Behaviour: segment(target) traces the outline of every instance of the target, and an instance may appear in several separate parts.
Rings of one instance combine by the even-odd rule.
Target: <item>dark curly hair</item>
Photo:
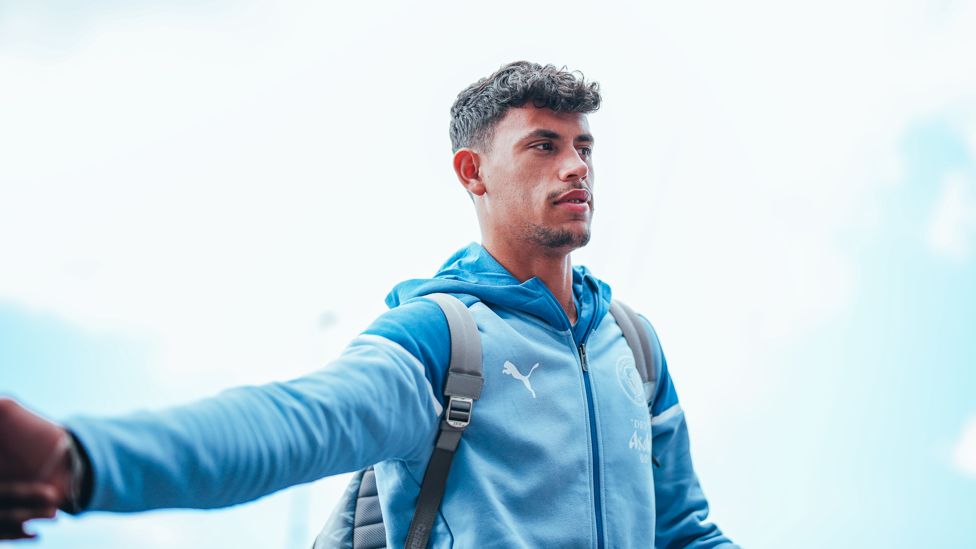
[[[525,61],[517,61],[504,66],[487,78],[483,78],[461,91],[451,109],[450,135],[454,152],[466,147],[479,149],[485,152],[490,150],[495,126],[503,117],[508,109],[521,107],[530,101],[537,108],[549,108],[556,112],[574,112],[589,114],[599,109],[601,102],[600,88],[598,82],[587,82],[580,71],[567,72],[566,67],[558,70],[552,63],[545,66]]]

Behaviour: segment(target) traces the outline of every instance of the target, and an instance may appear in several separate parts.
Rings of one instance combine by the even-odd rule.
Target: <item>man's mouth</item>
[[[584,204],[590,201],[591,196],[589,191],[582,189],[577,189],[567,193],[558,198],[554,203],[557,204],[563,203],[578,204]]]

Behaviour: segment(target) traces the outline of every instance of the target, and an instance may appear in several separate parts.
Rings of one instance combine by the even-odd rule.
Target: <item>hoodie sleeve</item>
[[[217,508],[249,501],[286,487],[361,468],[391,458],[409,459],[429,451],[429,442],[437,428],[441,405],[431,386],[429,369],[446,368],[450,344],[446,321],[435,304],[425,300],[386,312],[378,321],[387,329],[370,329],[352,341],[339,358],[322,369],[292,381],[228,390],[213,398],[159,412],[145,412],[114,419],[75,418],[64,422],[83,446],[91,462],[93,489],[86,510],[129,512],[160,508]]]
[[[651,410],[652,450],[655,461],[654,476],[654,485],[656,508],[656,549],[733,549],[738,548],[716,526],[708,521],[708,505],[693,468],[690,454],[688,429],[673,383],[668,372],[666,360],[661,352],[659,358],[660,370],[657,374],[658,383]],[[660,348],[654,328],[645,319],[645,324],[659,351]]]

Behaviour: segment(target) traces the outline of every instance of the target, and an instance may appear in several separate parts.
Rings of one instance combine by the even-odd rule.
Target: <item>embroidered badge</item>
[[[637,372],[633,358],[625,355],[617,359],[616,366],[616,371],[620,385],[627,397],[636,404],[646,406],[643,383],[639,373]]]

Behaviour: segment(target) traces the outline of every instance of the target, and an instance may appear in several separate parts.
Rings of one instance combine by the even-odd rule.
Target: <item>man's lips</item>
[[[584,189],[576,189],[578,190],[573,190],[559,197],[554,203],[557,204],[585,204],[589,202],[591,198],[590,192]]]

